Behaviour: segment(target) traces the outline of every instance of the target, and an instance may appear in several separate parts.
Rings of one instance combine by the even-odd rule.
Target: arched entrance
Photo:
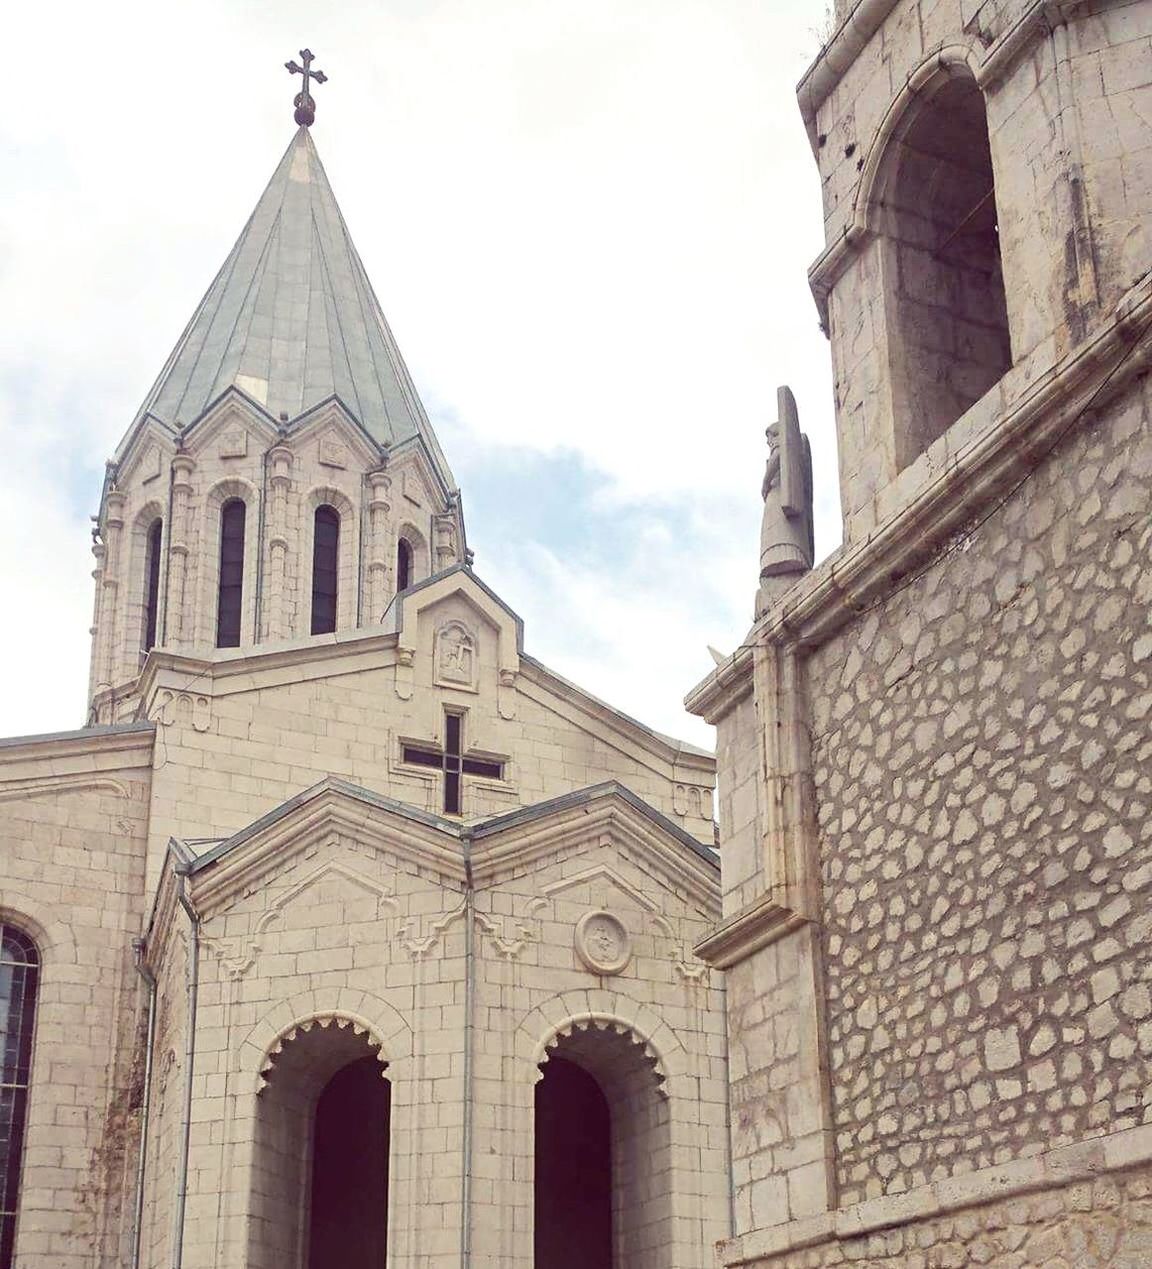
[[[606,1023],[583,1023],[549,1044],[549,1055],[536,1088],[534,1241],[536,1269],[666,1269],[670,1265],[671,1155],[669,1108],[653,1058],[642,1042]]]
[[[384,1269],[387,1256],[389,1162],[391,1127],[390,1086],[385,1078],[377,1044],[342,1018],[301,1024],[284,1042],[271,1061],[258,1102],[248,1265],[255,1269]]]

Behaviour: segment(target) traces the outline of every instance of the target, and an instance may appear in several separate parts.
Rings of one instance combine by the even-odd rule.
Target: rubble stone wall
[[[1152,530],[1147,495],[1152,460],[1148,383],[1098,417],[1085,420],[1009,499],[915,579],[811,656],[809,674],[822,868],[830,1059],[841,1205],[914,1188],[944,1177],[1152,1120],[1152,968],[1145,951],[1152,931],[1152,837],[1149,717],[1152,712]]]

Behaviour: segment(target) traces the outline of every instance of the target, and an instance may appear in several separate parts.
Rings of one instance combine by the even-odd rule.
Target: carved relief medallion
[[[452,621],[441,627],[436,634],[436,681],[443,684],[464,687],[475,690],[476,680],[476,640],[472,632],[460,621]]]
[[[591,971],[597,974],[608,975],[620,973],[630,961],[632,951],[629,934],[621,920],[609,912],[599,910],[586,913],[576,925],[575,945],[578,956]]]

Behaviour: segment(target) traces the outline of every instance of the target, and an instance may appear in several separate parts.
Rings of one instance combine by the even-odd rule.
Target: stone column
[[[91,702],[99,690],[99,672],[102,661],[102,625],[103,576],[105,555],[105,546],[98,540],[94,540],[92,550],[96,565],[92,572],[94,583],[92,623],[90,627],[91,644],[90,661],[89,701]]]
[[[265,590],[266,599],[260,637],[262,642],[289,639],[292,635],[286,601],[288,538],[288,501],[291,488],[294,456],[290,448],[277,444],[268,454],[271,499],[268,546],[268,581]]]
[[[370,497],[368,539],[366,550],[367,563],[365,589],[366,609],[365,624],[374,624],[380,620],[388,599],[389,564],[392,548],[389,518],[391,507],[389,500],[391,480],[382,467],[368,475]]]
[[[169,553],[168,580],[162,628],[164,644],[177,648],[190,642],[194,625],[186,609],[190,522],[190,501],[195,460],[187,454],[177,452],[172,461],[172,508],[169,529]]]
[[[102,647],[101,667],[98,673],[97,691],[114,686],[117,676],[117,641],[119,633],[118,611],[124,518],[125,495],[114,490],[106,496],[103,532],[105,554],[101,574],[102,606],[99,624]],[[115,721],[110,715],[108,721]]]

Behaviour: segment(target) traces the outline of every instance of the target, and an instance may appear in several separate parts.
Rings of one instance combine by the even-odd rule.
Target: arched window
[[[340,516],[331,505],[322,505],[315,511],[312,583],[311,634],[329,633],[335,631],[337,622],[338,561],[339,549]]]
[[[397,555],[397,591],[406,590],[412,583],[412,546],[406,538],[401,537],[398,542]]]
[[[157,625],[159,601],[161,552],[163,521],[158,516],[149,526],[146,542],[145,565],[145,589],[144,600],[145,612],[143,650],[146,652],[156,645]]]
[[[1003,376],[1011,364],[1011,348],[999,240],[994,180],[984,97],[971,75],[963,71],[951,75],[917,108],[890,144],[882,180],[880,224],[888,253],[885,264],[890,310],[888,325],[895,431],[895,457],[898,468],[906,467]]]
[[[216,647],[238,647],[240,642],[242,614],[246,509],[245,503],[240,498],[232,498],[225,502],[221,510],[217,629]]]
[[[11,1269],[14,1256],[14,1242],[25,1126],[39,970],[39,957],[33,941],[15,926],[0,923],[0,1269]]]

